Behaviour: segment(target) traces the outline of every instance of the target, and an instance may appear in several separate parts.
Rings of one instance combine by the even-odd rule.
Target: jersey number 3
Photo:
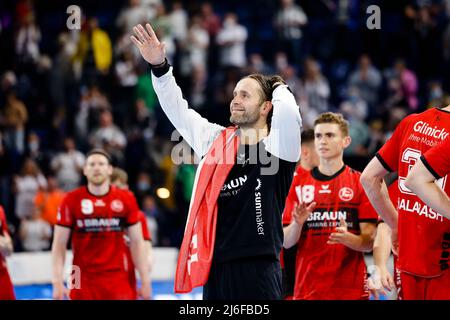
[[[410,148],[408,148],[403,151],[401,162],[408,164],[408,168],[407,172],[409,173],[416,162],[420,159],[421,155],[421,151],[419,150],[414,149]],[[405,186],[405,183],[406,177],[399,176],[398,181],[400,191],[405,194],[415,195],[412,191]],[[435,182],[442,189],[446,188],[445,187],[446,181],[447,176],[442,178]]]

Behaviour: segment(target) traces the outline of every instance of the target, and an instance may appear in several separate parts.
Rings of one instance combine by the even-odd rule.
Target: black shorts
[[[203,288],[203,300],[278,300],[282,299],[282,273],[279,261],[272,258],[260,257],[254,257],[219,263],[212,263],[208,281]]]

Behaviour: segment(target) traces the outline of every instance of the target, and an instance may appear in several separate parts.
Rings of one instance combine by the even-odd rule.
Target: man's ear
[[[271,111],[273,106],[272,105],[271,101],[267,101],[263,102],[261,110],[264,115],[268,115],[270,111]]]
[[[344,136],[344,148],[346,148],[350,145],[352,140],[350,136],[346,136],[345,138]]]

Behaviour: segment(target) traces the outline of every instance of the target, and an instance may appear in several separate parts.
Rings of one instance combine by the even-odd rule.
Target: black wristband
[[[154,65],[150,64],[150,67],[154,75],[159,78],[160,77],[165,74],[169,71],[170,65],[168,62],[167,58],[165,58],[164,62],[160,64],[156,65]]]

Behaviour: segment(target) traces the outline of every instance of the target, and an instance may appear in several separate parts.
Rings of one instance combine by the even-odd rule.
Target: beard
[[[257,110],[253,113],[248,113],[246,112],[234,114],[232,113],[230,117],[230,122],[238,126],[247,126],[251,125],[255,123],[259,120],[259,110]]]
[[[89,182],[94,185],[97,186],[102,185],[107,179],[108,178],[102,175],[98,175],[100,176],[94,176],[89,179]]]

